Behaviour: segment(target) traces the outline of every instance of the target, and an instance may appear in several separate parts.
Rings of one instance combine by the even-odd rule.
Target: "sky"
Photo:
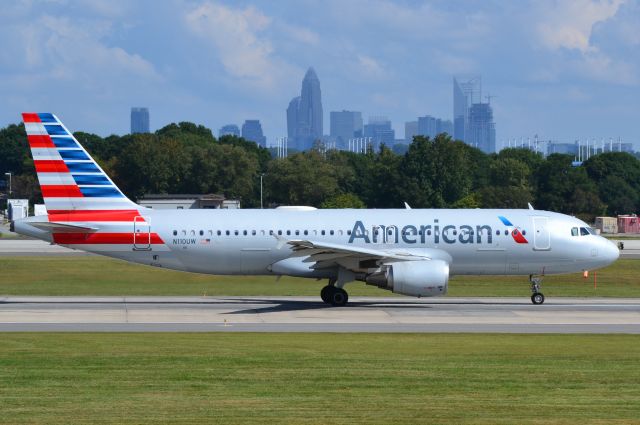
[[[640,145],[640,0],[555,0],[479,1],[303,0],[253,1],[197,0],[131,1],[125,0],[41,1],[13,0],[0,7],[0,126],[19,122],[21,111],[53,112],[73,131],[89,131],[103,136],[128,133],[131,106],[149,106],[152,131],[172,122],[191,121],[216,130],[230,122],[240,126],[245,119],[260,119],[269,142],[286,134],[286,108],[291,98],[298,95],[306,68],[313,66],[321,82],[325,133],[329,133],[329,112],[342,109],[362,111],[364,117],[385,115],[391,119],[398,139],[404,137],[404,123],[425,115],[452,119],[452,76],[457,75],[481,75],[483,95],[492,95],[498,147],[507,139],[533,136],[565,142],[588,138],[617,138]]]

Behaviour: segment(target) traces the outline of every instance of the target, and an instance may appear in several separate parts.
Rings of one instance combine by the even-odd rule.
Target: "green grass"
[[[101,257],[26,257],[0,257],[0,295],[188,295],[192,296],[249,295],[318,295],[321,288],[327,282],[307,279],[243,276],[220,276],[202,275],[172,271],[133,264]],[[620,260],[611,266],[598,272],[597,289],[593,285],[593,273],[587,280],[578,274],[545,277],[543,288],[546,296],[640,297],[640,260]],[[524,276],[459,276],[452,279],[449,286],[449,296],[529,296],[528,278]],[[349,283],[346,288],[351,295],[390,296],[390,292],[359,283]]]
[[[410,424],[427,423],[450,424],[632,424],[640,421],[640,337],[628,335],[534,335],[400,334],[49,334],[2,334],[0,348],[0,424],[65,424],[72,423],[253,424]]]

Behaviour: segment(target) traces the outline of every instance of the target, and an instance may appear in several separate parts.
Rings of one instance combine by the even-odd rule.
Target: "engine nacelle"
[[[449,276],[449,265],[446,261],[440,260],[422,260],[420,261],[408,261],[398,262],[384,266],[380,272],[373,273],[365,277],[366,283],[390,290],[395,293],[411,296],[420,297],[426,297],[446,295]]]

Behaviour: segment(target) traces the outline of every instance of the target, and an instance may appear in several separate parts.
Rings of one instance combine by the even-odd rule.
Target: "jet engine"
[[[383,289],[390,290],[395,293],[411,296],[420,297],[440,296],[446,294],[449,275],[449,265],[446,261],[440,260],[422,260],[418,261],[407,261],[397,262],[383,266],[380,270],[370,274],[365,277],[366,284],[377,286]]]

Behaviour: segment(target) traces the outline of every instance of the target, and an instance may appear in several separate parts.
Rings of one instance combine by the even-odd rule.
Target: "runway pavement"
[[[421,332],[576,333],[623,333],[640,334],[640,299],[584,298],[549,298],[544,305],[535,306],[526,298],[445,298],[423,299],[355,297],[346,308],[327,307],[315,297],[0,297],[0,331],[174,332]]]

